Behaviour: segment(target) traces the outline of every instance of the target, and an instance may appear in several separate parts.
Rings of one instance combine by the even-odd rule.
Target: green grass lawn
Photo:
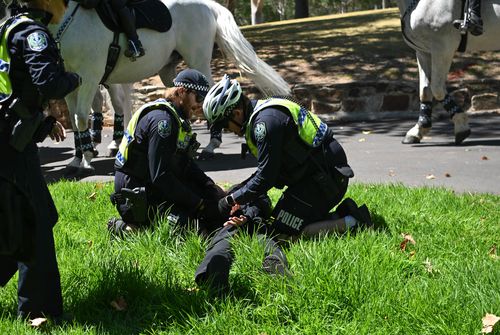
[[[300,240],[287,250],[293,277],[283,278],[266,275],[261,269],[263,248],[253,236],[243,235],[235,241],[236,260],[230,277],[233,293],[225,299],[211,299],[205,291],[197,289],[192,275],[204,254],[205,242],[194,234],[179,236],[165,224],[122,241],[111,240],[105,228],[107,219],[116,214],[108,198],[112,184],[58,182],[50,187],[61,216],[55,234],[66,310],[74,315],[75,321],[72,325],[34,330],[16,319],[16,283],[13,279],[0,293],[0,334],[168,334],[480,334],[482,326],[482,318],[488,313],[500,315],[500,258],[491,246],[500,245],[500,197],[489,195],[459,195],[444,189],[355,184],[350,187],[348,195],[372,210],[379,229],[346,236],[324,236],[315,240]],[[120,297],[126,302],[125,310],[119,311],[110,305]],[[408,242],[402,251],[403,234],[410,234],[416,244]],[[272,196],[275,201],[280,193],[273,191]]]

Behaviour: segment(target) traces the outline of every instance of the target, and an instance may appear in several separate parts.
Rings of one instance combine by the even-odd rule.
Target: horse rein
[[[69,16],[65,18],[65,19],[58,29],[57,34],[56,32],[55,40],[58,46],[60,46],[60,40],[70,24],[71,23],[76,12],[80,6],[80,4],[78,3],[73,10]]]

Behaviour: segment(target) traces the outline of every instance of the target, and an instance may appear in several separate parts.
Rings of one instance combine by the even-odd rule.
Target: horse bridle
[[[60,40],[70,24],[72,22],[73,18],[80,6],[80,4],[77,4],[69,16],[66,17],[59,27],[55,37],[55,40],[58,46],[60,45]],[[69,1],[65,1],[66,5]]]

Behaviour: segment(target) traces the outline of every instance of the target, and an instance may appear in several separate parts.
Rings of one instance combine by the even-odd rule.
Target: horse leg
[[[116,155],[118,151],[119,145],[123,137],[124,131],[124,114],[130,114],[130,108],[131,110],[130,101],[129,90],[126,84],[114,84],[109,86],[108,90],[113,107],[114,111],[114,115],[113,136],[111,143],[107,146],[108,152],[108,156],[112,157]]]
[[[90,132],[88,126],[89,107],[95,95],[97,88],[97,84],[94,85],[90,84],[83,84],[78,91],[78,97],[76,103],[76,108],[74,114],[74,120],[77,127],[77,131],[75,131],[75,144],[81,151],[82,158],[80,168],[80,172],[85,173],[92,173],[94,169],[91,164],[91,162],[94,156]]]
[[[82,152],[80,147],[79,142],[76,137],[78,132],[76,123],[74,117],[70,117],[70,121],[72,125],[72,129],[75,136],[74,141],[75,149],[75,153],[72,161],[67,165],[66,169],[65,174],[72,174],[77,171],[80,167],[82,159]],[[72,92],[65,97],[66,104],[67,104],[70,115],[74,112],[76,108],[77,94],[76,92]]]
[[[98,152],[96,148],[97,144],[101,143],[102,139],[102,135],[103,119],[102,109],[103,105],[103,95],[99,87],[94,97],[92,104],[92,111],[90,116],[91,126],[90,130],[91,138],[93,145],[93,149],[94,157],[98,157]]]
[[[419,73],[419,87],[420,109],[419,117],[417,122],[406,134],[402,142],[404,144],[409,144],[420,143],[421,139],[429,132],[432,126],[432,95],[430,78],[431,72],[431,55],[423,52],[417,51],[417,61]]]
[[[460,144],[470,135],[471,131],[468,123],[468,119],[467,115],[464,111],[446,91],[446,82],[447,76],[453,57],[453,53],[441,55],[443,57],[434,57],[432,67],[432,76],[433,80],[431,84],[433,93],[436,100],[442,103],[445,110],[449,113],[450,117],[454,123],[455,144]]]

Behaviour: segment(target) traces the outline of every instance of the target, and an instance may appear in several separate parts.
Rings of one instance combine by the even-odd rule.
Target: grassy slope
[[[110,184],[74,183],[62,182],[50,186],[60,213],[60,221],[55,230],[66,308],[74,314],[76,320],[73,326],[48,329],[51,334],[187,334],[422,334],[474,334],[480,331],[482,317],[487,313],[500,314],[500,259],[489,255],[490,246],[500,243],[500,197],[487,195],[457,195],[444,189],[410,189],[400,186],[353,185],[348,194],[371,208],[381,229],[377,231],[366,231],[354,236],[329,236],[313,241],[299,241],[287,251],[294,276],[286,280],[265,275],[260,269],[263,249],[254,238],[243,236],[235,241],[236,261],[230,278],[234,293],[227,300],[210,300],[204,291],[194,290],[193,272],[203,256],[204,242],[192,233],[180,238],[165,225],[125,241],[110,241],[105,229],[105,221],[115,213],[107,197],[112,189]],[[0,290],[0,334],[21,334],[36,333],[15,319],[15,282],[11,281],[5,289]],[[401,233],[410,233],[417,242],[404,252],[400,250]],[[119,296],[123,296],[129,306],[125,312],[115,311],[109,303]]]

